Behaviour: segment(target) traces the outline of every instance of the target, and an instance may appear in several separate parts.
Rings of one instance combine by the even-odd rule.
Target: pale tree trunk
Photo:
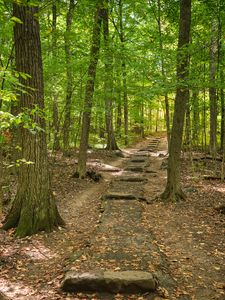
[[[58,94],[57,92],[55,83],[53,83],[53,127],[54,135],[53,150],[57,151],[60,149],[59,132],[59,125],[58,106]],[[56,28],[57,20],[57,8],[55,4],[53,4],[52,9],[52,54],[53,62],[55,62],[57,58],[57,52],[56,54],[57,44]],[[56,80],[56,74],[53,74],[53,78],[55,82]]]
[[[109,150],[117,150],[118,148],[115,137],[113,125],[113,107],[112,109],[113,101],[113,65],[112,63],[113,59],[112,54],[112,50],[110,49],[109,40],[109,33],[108,6],[108,0],[105,2],[105,6],[103,18],[103,30],[104,34],[105,52],[105,112],[106,124],[107,138],[107,142],[106,149]]]
[[[21,237],[33,234],[39,231],[50,231],[55,227],[63,223],[57,209],[56,204],[51,191],[49,171],[48,167],[47,150],[45,127],[45,120],[38,112],[32,117],[32,121],[36,123],[43,130],[37,130],[36,134],[32,134],[29,130],[21,126],[20,129],[21,147],[22,145],[21,157],[27,161],[19,167],[18,189],[11,209],[5,221],[3,228],[8,229],[16,227],[16,235]],[[17,71],[31,75],[26,80],[20,77],[20,83],[27,87],[27,93],[21,92],[19,98],[21,111],[34,109],[36,107],[42,110],[44,109],[43,80],[43,74],[41,54],[41,48],[38,18],[38,7],[19,5],[13,2],[13,15],[21,20],[22,24],[16,23],[14,27],[14,39],[15,45],[16,67]]]
[[[88,77],[85,90],[84,109],[82,119],[82,124],[80,146],[78,160],[77,173],[80,178],[84,178],[86,174],[86,170],[87,154],[89,133],[91,118],[92,103],[93,101],[94,89],[97,65],[99,57],[100,47],[100,38],[103,8],[103,0],[98,0],[97,3],[96,14],[95,12],[94,20],[92,36],[92,41],[90,53],[90,60],[88,70]]]
[[[123,24],[123,0],[119,0],[119,34],[121,45],[121,63],[122,73],[123,93],[123,98],[124,118],[124,129],[125,141],[125,145],[128,145],[128,105],[127,86],[127,72],[126,68],[125,51],[125,40]]]
[[[65,48],[66,64],[66,76],[67,80],[66,87],[66,98],[65,111],[63,127],[63,142],[64,154],[66,154],[69,148],[70,127],[71,125],[71,106],[73,90],[73,78],[72,59],[71,40],[70,35],[72,24],[73,17],[75,6],[75,0],[70,0],[69,4],[69,8],[66,17],[66,31],[64,37]]]
[[[212,20],[212,33],[211,37],[210,54],[210,85],[209,91],[210,107],[210,152],[214,158],[216,156],[217,146],[217,94],[215,85],[216,77],[217,54],[218,47],[217,40],[217,22],[216,20]]]
[[[189,59],[188,48],[190,40],[191,16],[191,0],[180,0],[180,12],[179,35],[178,45],[177,68],[177,86],[172,129],[169,149],[169,153],[167,175],[167,182],[165,190],[161,196],[165,201],[177,201],[186,198],[181,188],[180,175],[180,159],[184,121],[186,106],[188,102],[189,96],[189,90],[186,86],[186,82],[188,78]]]

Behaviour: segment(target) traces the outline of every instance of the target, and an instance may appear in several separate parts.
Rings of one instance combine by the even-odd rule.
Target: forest
[[[224,216],[225,212],[225,73],[225,1],[218,0],[0,0],[0,300],[19,299],[65,299],[120,300],[124,299],[151,300],[223,300],[225,296]]]

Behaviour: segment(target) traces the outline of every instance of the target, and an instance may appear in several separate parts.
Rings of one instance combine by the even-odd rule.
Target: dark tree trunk
[[[118,148],[115,137],[113,125],[113,107],[112,109],[113,101],[113,66],[112,62],[113,60],[112,54],[112,50],[110,49],[109,40],[109,30],[108,9],[108,0],[107,0],[105,4],[103,19],[103,30],[104,34],[105,52],[105,112],[106,124],[107,138],[107,142],[106,149],[109,150],[117,150]]]
[[[35,123],[42,129],[33,134],[27,129],[21,126],[20,131],[20,135],[22,148],[21,157],[27,161],[19,167],[18,189],[17,193],[3,228],[8,229],[16,227],[16,235],[21,237],[33,234],[41,230],[50,231],[56,226],[63,223],[58,211],[51,191],[48,167],[46,138],[45,127],[45,120],[38,112],[30,116]],[[38,7],[20,5],[13,3],[14,16],[18,18],[23,22],[22,24],[16,23],[14,27],[14,35],[16,62],[16,70],[30,75],[26,80],[20,77],[20,83],[27,87],[27,93],[20,92],[20,107],[21,111],[28,112],[36,107],[43,110],[44,106],[43,83],[43,75],[41,53],[41,48],[38,18]]]
[[[188,78],[189,56],[188,51],[188,47],[190,40],[191,16],[191,0],[180,0],[180,12],[179,35],[178,47],[177,68],[177,89],[176,94],[174,111],[173,124],[171,135],[169,150],[169,154],[167,176],[167,183],[166,188],[164,192],[161,196],[165,201],[177,201],[185,197],[183,192],[181,188],[180,177],[180,157],[182,142],[182,138],[184,123],[185,112],[189,97],[189,90],[186,85],[186,82]]]
[[[224,90],[222,87],[220,90],[221,112],[221,149],[224,150],[223,147],[224,147],[225,135],[224,129],[225,127],[225,101]],[[221,81],[224,80],[223,70],[221,70]]]
[[[71,42],[70,35],[73,17],[75,6],[75,0],[70,0],[69,7],[66,18],[66,30],[64,38],[65,44],[66,66],[66,76],[67,80],[66,89],[66,98],[65,111],[63,129],[63,141],[64,153],[68,152],[69,146],[70,127],[71,125],[71,106],[73,90],[73,74],[72,63]]]
[[[185,118],[185,142],[184,140],[185,147],[187,151],[190,151],[191,147],[191,117],[190,104],[188,100],[187,104]]]
[[[209,90],[210,108],[210,150],[211,154],[215,157],[216,156],[217,146],[217,94],[215,85],[216,75],[217,53],[218,48],[217,39],[217,21],[213,19],[212,24],[212,32],[210,50],[210,86]]]
[[[200,122],[199,111],[199,98],[198,96],[199,92],[198,90],[194,90],[192,96],[193,117],[192,132],[192,137],[193,143],[196,147],[198,145],[199,137]]]
[[[124,127],[125,141],[125,145],[128,145],[128,105],[127,86],[127,72],[126,68],[125,51],[125,41],[123,23],[123,0],[119,0],[119,26],[120,30],[119,33],[121,45],[121,61],[122,73],[123,93],[123,98],[124,118]]]
[[[55,84],[53,82],[53,125],[54,135],[53,150],[57,151],[60,149],[59,130],[59,126],[58,105],[58,95]],[[57,50],[57,38],[56,34],[57,14],[57,8],[55,4],[53,4],[52,9],[52,52],[53,62],[56,61],[57,57],[56,48]],[[53,74],[53,78],[56,79],[56,74]]]
[[[122,112],[121,101],[122,103],[121,98],[121,81],[120,72],[118,72],[117,75],[117,97],[118,101],[117,105],[117,109],[116,126],[116,131],[118,136],[121,137],[122,118]]]
[[[158,16],[157,21],[158,25],[160,50],[161,52],[161,71],[163,79],[166,77],[165,66],[164,68],[165,62],[164,64],[163,49],[164,51],[163,42],[162,34],[161,15],[161,0],[158,0]],[[169,102],[168,95],[166,92],[164,97],[165,107],[165,117],[167,133],[167,140],[168,146],[169,148],[170,138],[170,126],[169,107]]]
[[[100,45],[100,37],[102,18],[103,8],[103,0],[97,0],[97,7],[94,19],[91,48],[90,53],[90,59],[88,71],[88,77],[85,90],[84,109],[82,119],[82,123],[81,136],[79,153],[78,162],[77,172],[80,178],[84,178],[86,174],[87,151],[88,147],[88,142],[90,125],[91,117],[92,104],[94,91],[95,80],[96,74],[96,70],[99,57]]]

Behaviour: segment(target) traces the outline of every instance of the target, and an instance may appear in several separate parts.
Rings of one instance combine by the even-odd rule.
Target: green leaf
[[[19,24],[23,24],[23,22],[18,18],[14,16],[12,18],[11,16],[11,21],[12,21]]]

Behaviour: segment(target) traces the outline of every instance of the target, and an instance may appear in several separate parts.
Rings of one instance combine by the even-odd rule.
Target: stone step
[[[148,152],[149,151],[144,151],[146,152],[142,151],[140,152],[135,153],[134,152],[133,157],[146,157],[146,158],[150,156]]]
[[[131,158],[130,161],[130,162],[137,163],[146,162],[147,161],[146,157],[133,157],[135,158]]]
[[[135,166],[131,165],[133,166],[129,166],[124,169],[124,171],[141,172],[144,172],[144,170],[143,166]]]
[[[122,176],[116,179],[118,181],[135,182],[144,182],[148,181],[148,179],[144,177],[130,176]]]
[[[67,292],[95,292],[118,293],[129,293],[152,292],[156,290],[157,286],[156,280],[152,274],[148,272],[144,271],[110,271],[93,271],[81,273],[74,271],[69,271],[66,275],[64,280],[62,284],[62,289]]]
[[[105,200],[112,200],[110,199],[114,200],[116,199],[123,200],[137,200],[139,197],[132,194],[125,193],[109,192],[109,193],[104,195],[103,198]]]

